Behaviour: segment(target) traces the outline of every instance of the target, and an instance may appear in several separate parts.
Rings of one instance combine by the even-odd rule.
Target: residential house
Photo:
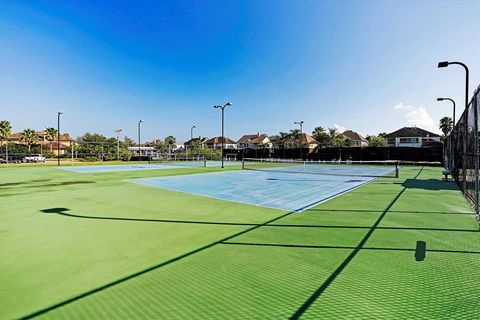
[[[288,148],[295,148],[302,147],[312,149],[318,147],[319,143],[311,136],[305,133],[304,133],[298,138],[294,138],[291,134],[285,137],[283,141],[284,141],[284,146]]]
[[[364,147],[368,146],[368,141],[361,135],[354,131],[350,130],[346,130],[346,131],[338,135],[340,138],[351,141],[354,147],[355,146]]]
[[[237,149],[259,149],[264,148],[271,149],[273,145],[269,138],[267,134],[262,134],[256,133],[258,134],[250,135],[245,135],[240,138],[237,142]]]
[[[140,155],[142,157],[159,157],[159,153],[154,146],[143,146],[137,147],[139,146],[134,146],[132,147],[128,147],[128,149],[132,156],[137,157]]]
[[[222,145],[222,138],[223,137],[219,136],[218,137],[214,137],[205,141],[204,144],[207,147],[211,149],[221,149]],[[227,137],[225,137],[225,141],[224,148],[227,149],[236,149],[236,142],[231,139]]]
[[[198,144],[203,149],[205,146],[205,141],[209,138],[205,137],[200,137],[196,138],[193,138],[189,140],[184,143],[184,148],[187,149],[191,149],[193,146]]]
[[[441,144],[440,135],[428,131],[417,127],[405,127],[400,129],[386,135],[386,137],[389,146],[400,147],[414,147],[419,148],[432,145]]]
[[[58,150],[61,155],[65,154],[69,149],[70,151],[75,142],[68,134],[61,134],[57,141],[57,137],[52,141],[47,140],[45,132],[41,131],[37,133],[38,137],[38,141],[33,145],[39,145],[42,153],[47,150],[52,150],[53,154],[58,156]],[[14,133],[10,135],[7,139],[9,143],[22,144],[26,144],[22,139],[22,132],[17,132],[19,133]]]

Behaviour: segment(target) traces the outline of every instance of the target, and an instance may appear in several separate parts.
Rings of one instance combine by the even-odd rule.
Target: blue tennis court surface
[[[176,162],[173,164],[164,163],[154,164],[138,164],[112,165],[104,165],[82,166],[60,167],[60,169],[71,171],[79,173],[100,173],[104,172],[127,171],[145,170],[168,169],[177,169],[180,167],[203,167],[204,163],[201,161],[195,161],[193,162]],[[207,161],[207,167],[220,167],[221,163],[220,161]],[[238,162],[225,162],[225,166],[239,164]]]
[[[258,171],[242,170],[240,171],[233,171],[151,178],[132,179],[127,181],[134,183],[171,190],[247,204],[291,211],[299,212],[321,203],[376,179],[375,177],[366,177],[327,175],[296,173],[290,173],[274,171]]]

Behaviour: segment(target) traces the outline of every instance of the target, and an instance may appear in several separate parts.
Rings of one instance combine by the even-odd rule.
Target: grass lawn
[[[219,171],[219,168],[190,168],[81,174],[50,167],[2,167],[0,171],[0,319],[28,318],[63,319],[270,319],[293,318],[316,319],[480,319],[480,230],[472,211],[453,182],[441,182],[441,168],[402,167],[399,179],[388,178],[380,179],[301,213],[295,213],[208,198],[125,182],[127,179]],[[425,258],[421,259],[415,249],[418,241],[426,242]]]

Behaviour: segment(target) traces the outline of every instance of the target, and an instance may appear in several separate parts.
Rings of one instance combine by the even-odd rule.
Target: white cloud
[[[405,109],[410,110],[414,108],[413,106],[404,104],[404,103],[401,102],[397,104],[394,107],[394,109]]]
[[[416,107],[402,103],[398,103],[398,104],[394,106],[394,109],[401,110],[405,110],[403,116],[409,127],[410,126],[414,126],[419,127],[426,130],[434,132],[439,133],[440,131],[436,123],[430,115],[425,107],[421,105],[418,107]]]
[[[346,127],[341,126],[335,123],[334,126],[334,128],[336,128],[338,132],[342,133],[346,131],[347,130]]]

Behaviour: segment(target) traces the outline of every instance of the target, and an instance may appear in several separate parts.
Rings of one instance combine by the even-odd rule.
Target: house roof
[[[264,141],[269,136],[266,134],[256,134],[252,135],[245,135],[240,138],[237,142],[238,144],[242,144],[248,142],[256,143],[260,143]]]
[[[342,136],[346,139],[348,139],[354,141],[362,141],[367,142],[367,140],[361,135],[356,132],[355,132],[351,130],[348,130],[344,132],[338,135],[338,136]]]
[[[386,135],[386,138],[407,137],[440,137],[440,135],[428,131],[417,127],[404,127],[400,129]]]
[[[7,138],[10,140],[21,140],[22,136],[22,132],[16,132],[18,133],[13,133]],[[61,134],[60,137],[60,141],[73,141],[73,140],[70,136]],[[44,140],[45,133],[41,131],[39,132],[37,132],[37,134],[39,138],[39,142],[43,140]],[[55,135],[55,140],[56,142],[57,138]]]
[[[284,140],[286,142],[302,143],[311,144],[318,144],[318,142],[311,136],[307,134],[303,133],[300,139],[294,139],[292,135],[291,134],[287,136]]]
[[[222,143],[222,137],[220,136],[216,137],[214,137],[205,141],[205,144],[218,144]],[[237,143],[228,137],[225,137],[225,144],[234,144]]]
[[[192,144],[193,142],[200,141],[203,143],[207,140],[207,137],[196,137],[198,138],[193,138],[185,142],[184,144]]]

